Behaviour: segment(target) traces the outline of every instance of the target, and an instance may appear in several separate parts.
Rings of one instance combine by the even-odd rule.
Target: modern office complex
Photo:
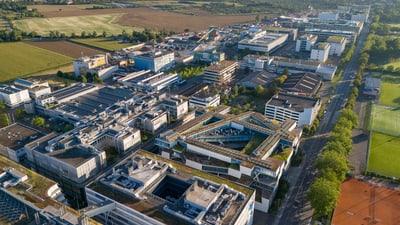
[[[235,74],[239,68],[239,66],[238,62],[225,60],[210,66],[205,69],[203,74],[204,76],[204,81],[205,83],[218,84],[229,84],[232,80],[236,74]]]
[[[166,70],[170,68],[174,65],[174,53],[172,52],[166,52],[158,51],[154,52],[151,52],[139,55],[132,56],[135,64],[135,68],[139,70],[150,70],[157,73],[157,72]]]
[[[330,45],[329,43],[324,43],[322,42],[315,45],[311,48],[311,54],[310,59],[312,60],[316,60],[321,62],[325,62],[328,58],[330,51],[331,46]]]
[[[0,100],[2,100],[2,102],[8,106],[13,108],[17,107],[26,102],[31,101],[31,99],[29,95],[28,89],[24,88],[19,88],[12,85],[11,86],[3,84],[0,84]]]
[[[255,37],[251,39],[245,39],[239,42],[238,44],[238,48],[239,50],[243,50],[247,49],[251,51],[261,52],[266,53],[270,53],[274,51],[285,44],[285,43],[288,39],[288,34],[280,33],[265,33],[262,35],[258,35]]]
[[[251,225],[253,221],[255,191],[241,185],[182,165],[153,154],[142,151],[138,151],[114,167],[85,188],[86,196],[89,207],[84,210],[85,214],[105,224],[126,225],[151,225],[166,224],[170,225],[181,224],[222,224]]]

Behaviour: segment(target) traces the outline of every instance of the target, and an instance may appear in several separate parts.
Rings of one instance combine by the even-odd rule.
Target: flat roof
[[[3,84],[0,84],[0,92],[6,94],[12,94],[22,92],[20,91],[26,90],[26,88],[22,88],[22,89],[16,87],[12,85],[11,86]]]
[[[320,85],[322,80],[319,76],[308,73],[303,73],[305,74],[296,74],[288,76],[284,83],[282,84],[281,88],[285,90],[290,91],[299,92],[309,94],[314,94],[318,89]]]
[[[26,144],[35,140],[43,136],[43,133],[37,130],[24,125],[17,123],[12,124],[6,127],[0,128],[0,144],[14,150],[17,150],[21,148]]]
[[[81,146],[74,146],[74,147],[66,149],[54,150],[53,152],[49,152],[48,155],[53,157],[59,160],[71,165],[75,167],[77,167],[81,165],[85,162],[94,157],[96,155]]]
[[[63,88],[52,93],[51,96],[55,97],[58,100],[62,100],[69,97],[91,89],[95,90],[97,88],[95,85],[84,83],[79,83]]]
[[[239,62],[233,61],[224,60],[216,64],[209,66],[204,70],[208,71],[214,71],[219,72],[233,65],[238,64],[238,63]]]
[[[305,108],[312,108],[317,104],[318,100],[318,99],[314,98],[296,95],[291,94],[279,93],[275,95],[266,103],[269,105],[274,105],[272,106],[287,108],[295,111],[300,112],[304,111]]]

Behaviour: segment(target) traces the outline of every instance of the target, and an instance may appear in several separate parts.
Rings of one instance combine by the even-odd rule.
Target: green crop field
[[[45,36],[49,35],[50,31],[59,31],[60,33],[64,33],[68,36],[70,36],[72,32],[79,36],[83,30],[87,34],[96,31],[100,35],[104,31],[109,35],[116,35],[121,34],[123,30],[130,32],[137,28],[132,27],[128,26],[122,26],[115,23],[122,14],[115,14],[94,15],[82,16],[61,17],[47,18],[33,18],[13,21],[15,27],[20,30],[28,32],[35,31],[39,34]]]
[[[399,164],[400,158],[400,137],[397,137],[383,134],[376,132],[372,132],[372,134],[369,152],[368,163],[368,171],[373,172],[390,177],[400,178],[400,162]]]
[[[69,57],[50,51],[43,49],[27,44],[20,42],[16,43],[0,43],[0,75],[0,82],[12,80],[16,78],[35,73],[36,72],[54,68],[71,63],[72,63],[73,58]]]
[[[127,47],[134,45],[131,43],[121,43],[115,40],[111,40],[106,38],[90,38],[86,39],[71,39],[71,41],[87,45],[92,46],[109,51],[113,51],[117,50]]]
[[[381,84],[380,103],[386,105],[396,106],[400,106],[400,77],[398,76],[384,75],[381,80]]]

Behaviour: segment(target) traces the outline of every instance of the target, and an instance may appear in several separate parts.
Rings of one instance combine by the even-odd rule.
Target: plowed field
[[[60,54],[74,58],[78,58],[82,55],[89,56],[104,53],[103,51],[98,50],[91,48],[86,47],[81,45],[72,43],[67,41],[26,41],[26,43],[41,48],[51,51],[56,52]]]

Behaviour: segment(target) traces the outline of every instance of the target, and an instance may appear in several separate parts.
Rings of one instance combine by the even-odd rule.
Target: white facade
[[[328,58],[329,57],[330,45],[327,43],[319,43],[318,45],[311,49],[311,54],[310,59],[312,60],[316,60],[321,62],[325,62]]]
[[[77,76],[81,75],[85,75],[90,69],[93,69],[97,67],[105,65],[107,62],[106,55],[100,54],[99,55],[95,55],[90,57],[82,57],[78,59],[73,61],[74,73]]]
[[[251,51],[263,52],[268,53],[273,51],[284,44],[287,40],[288,38],[288,34],[276,33],[266,33],[261,36],[258,36],[252,39],[246,39],[239,42],[238,47],[239,50],[243,50],[247,49]]]
[[[315,35],[309,34],[308,36],[307,34],[302,36],[296,41],[296,45],[295,50],[296,52],[307,51],[311,51],[312,45],[313,47],[316,42],[318,37]]]
[[[236,62],[224,60],[219,63],[210,66],[205,69],[203,74],[204,76],[204,81],[205,83],[218,84],[227,84],[231,82],[236,72],[239,68],[239,66],[238,62]]]
[[[328,38],[327,43],[329,43],[330,46],[329,55],[334,55],[341,56],[341,55],[345,49],[346,41],[347,40],[343,37],[338,36],[335,36]]]
[[[220,95],[218,94],[211,94],[207,96],[198,95],[194,95],[190,97],[189,102],[189,106],[195,108],[202,108],[215,107],[219,105],[220,103]]]
[[[31,100],[27,89],[22,89],[14,87],[16,86],[11,86],[0,84],[0,98],[3,102],[5,104],[13,108],[18,106],[26,102]]]

